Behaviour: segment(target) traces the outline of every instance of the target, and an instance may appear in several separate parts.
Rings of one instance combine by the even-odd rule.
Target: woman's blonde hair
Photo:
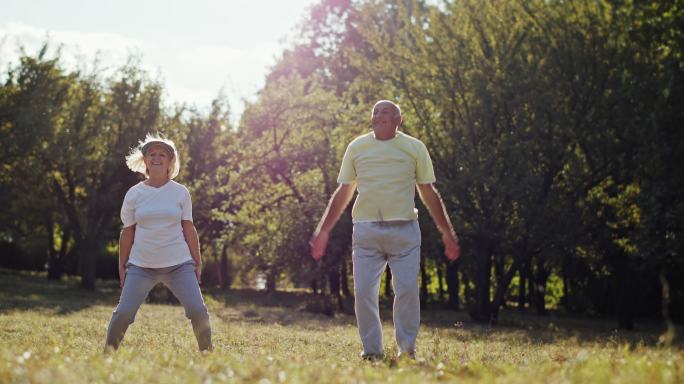
[[[169,179],[173,179],[178,175],[180,168],[180,161],[174,142],[159,134],[154,134],[148,133],[144,140],[139,141],[139,143],[136,147],[132,148],[126,158],[126,163],[129,169],[135,172],[141,173],[148,177],[150,176],[144,162],[144,158],[147,154],[147,152],[152,145],[158,144],[166,149],[170,156],[170,164],[168,172]]]

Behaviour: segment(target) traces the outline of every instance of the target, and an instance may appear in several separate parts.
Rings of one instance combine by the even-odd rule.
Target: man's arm
[[[312,237],[311,243],[311,255],[316,260],[320,260],[325,252],[330,232],[338,220],[344,210],[351,200],[353,196],[356,186],[355,182],[350,184],[340,184],[331,197],[328,205]]]
[[[445,247],[445,254],[449,260],[457,260],[460,256],[460,249],[457,236],[450,221],[441,197],[433,184],[417,184],[420,197],[427,207],[429,212],[442,236]]]

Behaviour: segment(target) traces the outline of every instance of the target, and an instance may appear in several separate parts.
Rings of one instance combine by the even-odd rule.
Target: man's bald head
[[[401,110],[399,106],[395,103],[389,100],[381,100],[377,102],[376,102],[373,108],[374,112],[378,106],[383,105],[388,105],[392,107],[395,112],[397,116],[401,118]]]

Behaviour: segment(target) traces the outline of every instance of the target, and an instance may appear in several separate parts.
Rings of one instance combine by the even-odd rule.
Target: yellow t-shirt
[[[427,184],[435,182],[434,170],[426,146],[419,140],[399,131],[394,138],[387,140],[377,140],[373,132],[355,138],[348,146],[344,155],[337,182],[341,184],[357,183],[358,196],[353,206],[352,215],[353,222],[409,220],[414,220],[418,218],[414,202],[415,196],[416,184]]]

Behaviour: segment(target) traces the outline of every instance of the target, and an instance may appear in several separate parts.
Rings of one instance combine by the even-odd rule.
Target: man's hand
[[[445,254],[449,261],[457,260],[460,256],[460,248],[458,243],[458,239],[453,229],[441,197],[432,183],[426,184],[416,184],[421,198],[425,204],[437,227],[442,234],[442,239],[445,246]]]
[[[329,238],[329,232],[321,230],[321,231],[314,233],[314,234],[310,242],[311,248],[311,256],[317,261],[321,259],[325,252]]]
[[[120,288],[123,288],[127,271],[128,268],[125,266],[121,266],[120,264],[119,268],[120,286]]]
[[[460,256],[460,247],[458,241],[456,237],[453,233],[442,233],[442,239],[445,246],[445,255],[449,261],[453,261],[457,260]]]
[[[330,234],[330,232],[339,218],[345,208],[351,200],[357,185],[354,182],[349,184],[340,184],[331,197],[325,212],[310,241],[312,257],[317,261],[321,259],[325,251]]]

